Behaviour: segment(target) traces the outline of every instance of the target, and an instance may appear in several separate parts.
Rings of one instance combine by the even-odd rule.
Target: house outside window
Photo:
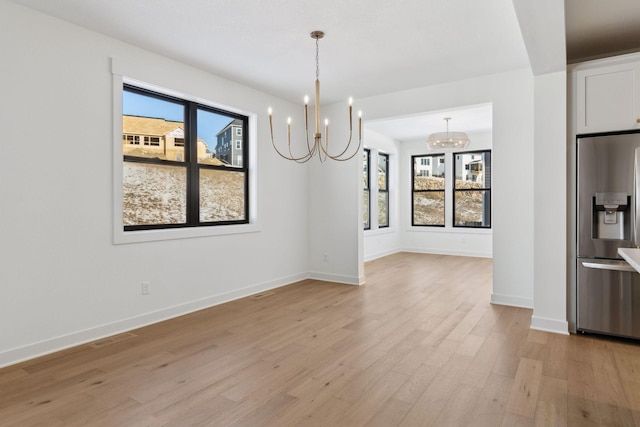
[[[243,142],[242,121],[236,119],[229,122],[216,136],[217,143],[215,151],[216,151],[216,157],[226,164],[236,166],[242,166],[242,152]]]
[[[140,144],[140,136],[138,135],[123,135],[123,144],[127,144],[138,145]]]
[[[215,157],[209,145],[214,143],[217,134],[233,123],[247,133],[248,117],[125,84],[123,88],[122,124],[124,136],[122,147],[123,158],[122,195],[122,221],[125,231],[203,226],[242,224],[248,224],[248,168],[244,165],[228,164]],[[129,139],[129,134],[139,137]],[[144,144],[138,143],[140,135]]]

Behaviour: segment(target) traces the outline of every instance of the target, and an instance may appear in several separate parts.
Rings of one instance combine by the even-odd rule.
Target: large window
[[[363,225],[365,230],[369,230],[371,226],[370,221],[370,178],[369,174],[370,164],[370,150],[365,148],[363,151]]]
[[[417,226],[445,226],[445,170],[444,155],[440,155],[420,156],[412,156],[412,225]]]
[[[388,172],[389,164],[389,155],[379,152],[378,155],[378,219],[378,227],[381,228],[389,227],[389,176]]]
[[[216,136],[232,124],[242,129],[242,151],[247,153],[248,117],[125,84],[123,89],[122,124],[123,179],[122,186],[124,231],[217,225],[248,224],[248,166],[233,157],[223,161],[215,151]]]
[[[491,228],[491,151],[477,151],[476,152],[456,153],[454,164],[454,227],[468,227]]]

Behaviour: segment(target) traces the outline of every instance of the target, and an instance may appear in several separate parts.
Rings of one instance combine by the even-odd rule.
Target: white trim
[[[390,226],[392,227],[386,227],[374,229],[364,230],[363,229],[364,235],[365,240],[367,237],[379,235],[396,233],[398,232],[397,228],[394,226]]]
[[[258,149],[257,138],[257,114],[224,105],[219,104],[191,95],[179,92],[125,76],[120,62],[112,57],[113,123],[112,147],[113,169],[113,187],[112,196],[113,218],[113,244],[122,244],[212,236],[260,232],[261,228],[258,218],[258,170],[257,153]],[[243,115],[248,117],[249,137],[249,168],[248,172],[249,186],[249,224],[244,224],[217,226],[189,227],[184,228],[132,231],[125,232],[122,222],[122,177],[123,173],[122,158],[122,88],[124,82],[146,89]]]
[[[533,315],[531,318],[531,329],[554,333],[565,335],[569,335],[568,330],[568,322],[564,320],[559,320],[555,319],[545,318]]]
[[[263,283],[185,303],[171,307],[110,323],[41,341],[21,347],[8,350],[0,353],[0,368],[86,343],[91,342],[110,336],[174,318],[180,316],[228,302],[304,280],[309,277],[305,274],[297,274]]]
[[[493,304],[509,306],[524,308],[533,309],[533,299],[529,298],[520,297],[514,296],[501,295],[493,293],[491,295],[491,303]]]
[[[445,233],[473,234],[477,234],[492,235],[494,231],[490,228],[457,227],[427,226],[420,226],[408,225],[405,229],[406,232],[424,232]]]
[[[450,250],[446,249],[436,248],[412,248],[406,247],[399,250],[398,252],[407,252],[416,253],[433,254],[442,255],[463,256],[472,257],[487,258],[493,258],[492,252],[480,251],[470,251],[459,249]]]
[[[352,285],[360,285],[364,279],[358,276],[350,276],[330,274],[317,272],[309,272],[309,278],[323,281],[343,284]]]
[[[597,58],[593,59],[585,58],[579,60],[579,62],[575,62],[567,65],[567,71],[572,72],[597,68],[606,66],[624,64],[640,60],[640,54],[636,51],[631,51],[626,53],[621,52],[615,56],[611,56],[603,58]]]
[[[398,249],[391,249],[393,250],[389,250],[367,255],[364,260],[365,262],[372,261],[376,259],[395,254],[404,251],[402,251]]]

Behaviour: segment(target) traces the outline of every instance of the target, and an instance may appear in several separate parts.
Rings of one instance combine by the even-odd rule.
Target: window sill
[[[397,231],[398,231],[396,227],[383,227],[385,228],[381,228],[369,230],[364,230],[364,235],[365,237],[378,235],[389,234],[397,233]]]
[[[226,235],[252,233],[262,231],[258,224],[244,224],[240,225],[216,226],[168,229],[150,230],[132,231],[114,230],[114,237],[113,235],[114,244],[123,244],[180,239],[203,237]]]
[[[492,229],[480,228],[449,227],[440,227],[418,226],[411,226],[406,229],[406,231],[411,232],[430,232],[434,233],[457,234],[471,234],[492,235]]]

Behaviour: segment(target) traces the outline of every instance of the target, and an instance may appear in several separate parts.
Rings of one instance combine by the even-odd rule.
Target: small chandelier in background
[[[319,70],[319,39],[324,37],[323,31],[313,31],[310,35],[316,42],[316,69],[315,92],[315,132],[313,135],[313,143],[310,143],[309,135],[308,116],[308,109],[309,97],[305,95],[304,102],[304,113],[306,142],[304,150],[302,154],[294,155],[291,145],[291,116],[287,121],[287,143],[288,155],[281,152],[277,147],[274,138],[271,107],[268,108],[270,131],[272,144],[277,153],[283,158],[301,163],[306,162],[317,155],[322,163],[329,159],[340,161],[345,161],[354,157],[359,151],[362,140],[361,136],[362,118],[362,114],[360,110],[358,114],[358,146],[353,154],[347,154],[352,141],[353,130],[352,119],[352,98],[349,98],[348,112],[349,118],[349,131],[347,143],[343,150],[337,154],[330,154],[328,146],[329,142],[328,130],[329,132],[328,119],[324,120],[324,141],[320,129],[320,93]]]
[[[430,151],[434,151],[445,148],[465,148],[469,145],[470,141],[466,133],[462,132],[449,132],[449,120],[452,119],[448,117],[443,119],[447,122],[446,132],[439,132],[432,134],[427,138],[426,143],[427,146]]]

